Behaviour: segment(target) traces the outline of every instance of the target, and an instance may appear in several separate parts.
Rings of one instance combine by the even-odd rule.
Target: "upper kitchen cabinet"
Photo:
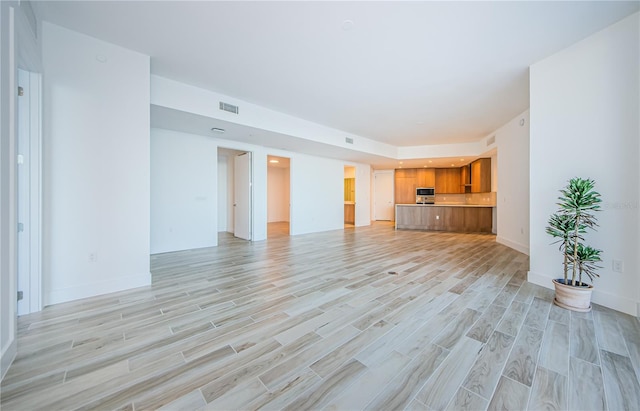
[[[444,194],[482,193],[491,191],[491,158],[481,158],[466,166],[459,168],[412,168],[395,170],[395,204],[414,204],[416,200],[416,188],[429,188],[434,187],[436,195]]]
[[[395,169],[395,193],[394,198],[396,204],[413,204],[416,200],[416,188],[428,188],[435,187],[436,185],[435,169],[417,169]]]
[[[476,193],[491,192],[491,158],[481,158],[471,163],[471,192]]]
[[[464,193],[463,186],[461,186],[461,174],[459,168],[439,168],[435,170],[435,188],[436,194],[455,194]]]
[[[396,169],[394,181],[395,185],[394,194],[395,204],[412,204],[416,202],[417,173],[417,169]]]
[[[398,179],[415,179],[417,175],[417,170],[413,168],[411,169],[395,169],[395,178]]]
[[[417,169],[416,171],[417,177],[416,175],[417,182],[416,180],[417,187],[422,188],[430,188],[435,187],[436,182],[435,179],[435,169],[430,169],[424,168],[422,169]]]
[[[460,167],[460,184],[464,186],[468,186],[470,191],[471,189],[471,165],[467,165],[469,166]]]

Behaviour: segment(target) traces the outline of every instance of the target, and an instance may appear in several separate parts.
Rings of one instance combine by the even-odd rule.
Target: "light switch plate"
[[[622,260],[618,260],[614,259],[612,263],[612,269],[614,272],[623,273],[624,271],[624,263]]]

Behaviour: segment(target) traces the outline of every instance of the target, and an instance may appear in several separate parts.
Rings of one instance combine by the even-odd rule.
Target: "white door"
[[[18,152],[17,167],[17,215],[18,219],[17,270],[17,289],[19,293],[17,308],[18,316],[41,310],[42,301],[41,296],[41,260],[40,231],[41,227],[40,216],[41,161],[40,112],[40,75],[22,70],[18,70],[18,84],[20,88],[17,109],[18,120],[17,127],[18,138],[17,145]]]
[[[381,220],[392,221],[394,217],[393,202],[394,204],[393,191],[393,171],[387,172],[378,172],[374,173],[374,220]]]
[[[251,153],[247,152],[235,157],[234,166],[234,236],[246,240],[251,240],[251,157]]]
[[[21,89],[19,93],[18,104],[18,165],[17,169],[18,181],[18,208],[17,212],[18,222],[18,259],[17,263],[19,300],[17,306],[18,316],[30,313],[30,264],[29,248],[30,240],[29,207],[30,203],[29,178],[30,167],[29,142],[30,131],[29,112],[29,73],[18,69],[18,82]]]

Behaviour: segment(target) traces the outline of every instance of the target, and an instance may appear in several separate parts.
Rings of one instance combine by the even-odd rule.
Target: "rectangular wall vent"
[[[239,107],[228,103],[220,102],[219,101],[219,106],[220,110],[221,110],[237,114],[239,113]]]
[[[495,135],[487,139],[487,146],[489,146],[495,143]]]
[[[345,137],[345,142],[349,144],[353,144],[353,138],[347,137]]]

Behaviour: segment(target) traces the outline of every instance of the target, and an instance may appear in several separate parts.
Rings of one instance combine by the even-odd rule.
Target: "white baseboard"
[[[612,309],[618,311],[626,313],[633,316],[640,316],[640,302],[636,301],[632,299],[611,294],[598,289],[596,284],[592,294],[592,302]],[[532,283],[538,285],[551,289],[554,289],[552,281],[554,277],[550,277],[542,274],[529,271],[527,280]]]
[[[49,305],[76,300],[99,295],[145,286],[151,285],[151,273],[138,275],[126,276],[108,280],[59,289],[49,291],[45,305]]]
[[[14,338],[9,345],[1,355],[0,364],[0,380],[1,382],[15,358],[17,354],[17,338]]]
[[[497,236],[496,238],[496,242],[504,245],[522,253],[529,255],[529,247],[519,243],[508,240],[503,237]]]

